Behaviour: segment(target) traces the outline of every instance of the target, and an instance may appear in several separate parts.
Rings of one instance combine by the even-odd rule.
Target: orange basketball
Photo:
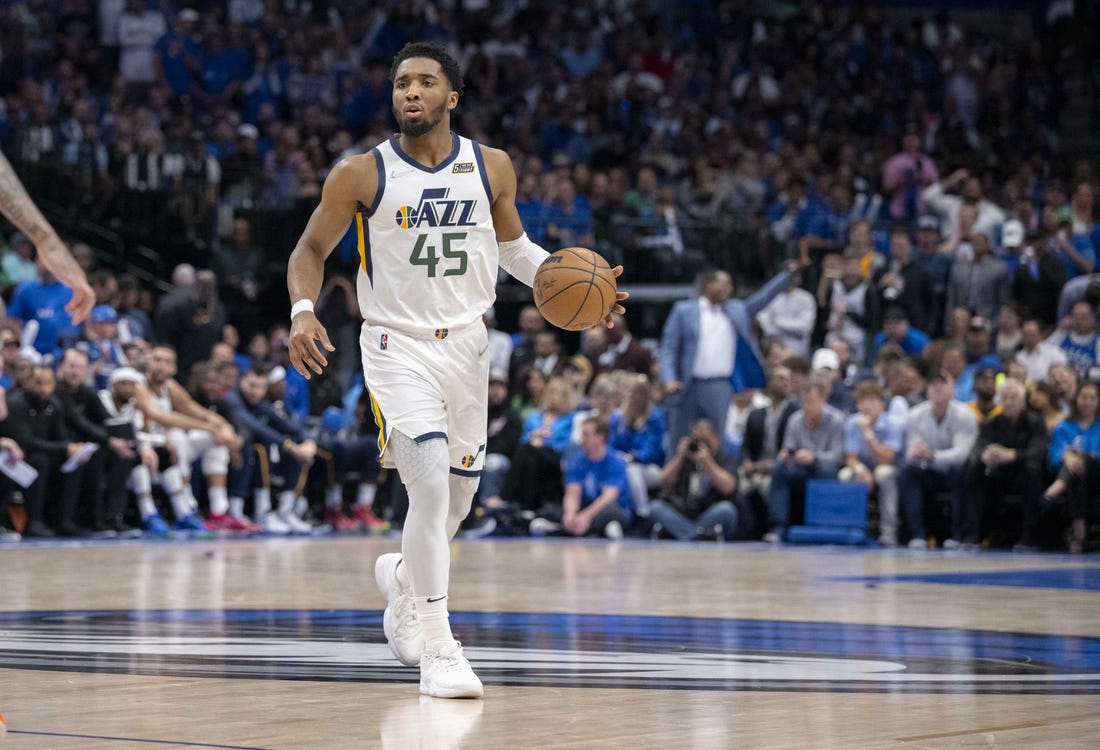
[[[586,248],[570,247],[553,252],[540,266],[536,273],[533,286],[534,298],[537,307],[546,320],[557,327],[567,330],[582,330],[598,324],[610,311],[616,300],[616,279],[609,264],[598,254]]]

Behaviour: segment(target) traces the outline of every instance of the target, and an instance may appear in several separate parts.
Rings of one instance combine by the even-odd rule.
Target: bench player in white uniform
[[[197,512],[197,504],[190,490],[191,465],[200,458],[210,504],[210,529],[242,530],[243,526],[230,516],[226,485],[230,449],[239,450],[242,442],[230,423],[219,415],[199,405],[174,378],[176,371],[176,352],[168,346],[157,346],[151,352],[146,384],[137,388],[134,399],[138,408],[150,418],[149,432],[162,432],[176,453],[186,491],[181,500],[173,503],[177,527],[186,530],[202,530],[206,528]],[[163,414],[170,415],[168,420],[164,420]]]
[[[481,697],[483,690],[451,632],[448,620],[449,541],[469,511],[483,462],[487,422],[488,340],[481,314],[493,304],[498,265],[529,286],[547,253],[527,238],[515,207],[516,177],[508,155],[451,133],[449,112],[458,104],[463,78],[456,61],[437,45],[409,44],[396,56],[392,72],[394,113],[402,131],[367,154],[346,158],[327,176],[320,203],[288,261],[288,287],[293,304],[289,352],[294,366],[308,378],[328,364],[316,341],[329,351],[334,349],[312,310],[323,281],[325,260],[353,220],[358,231],[360,255],[357,287],[364,322],[361,338],[366,383],[380,427],[382,461],[397,468],[409,494],[409,510],[402,539],[402,553],[380,556],[375,577],[388,602],[383,625],[392,650],[405,665],[420,664],[420,692],[439,697]]]

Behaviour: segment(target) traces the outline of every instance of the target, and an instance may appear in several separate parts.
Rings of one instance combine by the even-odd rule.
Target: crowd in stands
[[[880,543],[1084,548],[1100,495],[1100,426],[1096,426],[1100,284],[1094,166],[1059,153],[1058,41],[1039,28],[1000,34],[961,26],[945,13],[890,17],[874,6],[805,2],[766,11],[750,3],[467,3],[460,14],[446,4],[410,3],[363,11],[358,3],[26,1],[0,7],[0,142],[33,194],[64,217],[87,219],[160,253],[177,271],[163,296],[77,242],[99,302],[85,326],[68,325],[65,289],[39,266],[27,238],[9,235],[0,266],[8,319],[1,330],[8,407],[2,446],[39,470],[39,480],[3,495],[21,497],[24,534],[170,533],[162,513],[181,529],[303,534],[319,521],[343,531],[401,522],[401,485],[377,469],[374,423],[359,375],[358,316],[349,270],[328,280],[317,310],[338,349],[329,371],[308,383],[289,366],[286,353],[284,262],[332,164],[390,136],[389,59],[407,40],[446,43],[467,69],[468,86],[456,114],[457,131],[511,152],[518,176],[517,206],[531,237],[549,249],[582,244],[624,264],[629,282],[698,280],[699,295],[674,306],[656,343],[632,337],[629,322],[587,333],[572,352],[532,308],[521,310],[515,335],[498,331],[492,310],[489,456],[470,533],[557,533],[783,540],[797,517],[808,478],[836,477],[868,486]],[[741,302],[734,288],[760,288]]]

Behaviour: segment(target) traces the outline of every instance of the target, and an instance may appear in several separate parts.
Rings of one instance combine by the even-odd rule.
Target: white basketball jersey
[[[478,143],[453,134],[453,151],[441,164],[431,169],[413,160],[400,148],[396,135],[373,149],[378,170],[378,190],[373,204],[355,215],[361,262],[357,282],[357,293],[362,315],[367,324],[392,328],[412,335],[442,338],[448,330],[476,322],[494,302],[499,255],[491,214],[491,190]]]

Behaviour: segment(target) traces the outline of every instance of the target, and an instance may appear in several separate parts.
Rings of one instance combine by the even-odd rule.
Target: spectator
[[[708,539],[731,540],[737,536],[739,514],[733,499],[737,484],[735,459],[722,451],[721,443],[712,425],[705,420],[699,420],[692,426],[690,434],[681,438],[672,457],[660,472],[660,482],[663,488],[661,498],[653,500],[650,508],[651,536],[657,538],[667,534],[678,540]]]
[[[622,409],[614,411],[609,420],[610,444],[626,462],[627,479],[635,515],[646,518],[649,514],[649,492],[660,485],[661,469],[665,461],[664,445],[666,429],[663,411],[652,404],[652,385],[647,377],[642,375],[632,378],[629,382]]]
[[[749,322],[787,286],[790,271],[781,272],[745,301],[731,299],[733,289],[731,276],[723,271],[707,271],[700,276],[698,298],[676,302],[664,326],[659,360],[661,382],[667,396],[676,396],[668,406],[669,444],[675,446],[698,417],[707,418],[721,435],[724,431],[727,408],[736,387],[762,387],[764,383],[762,365],[763,359]]]
[[[4,286],[17,285],[36,279],[38,274],[33,243],[22,232],[15,232],[10,236],[7,247],[0,262],[0,271],[3,275],[2,281]]]
[[[512,457],[522,435],[523,421],[519,414],[509,403],[507,397],[507,377],[503,370],[490,370],[488,385],[488,420],[485,462],[478,491],[479,506],[490,512],[504,506],[501,496],[504,483],[512,462]],[[493,528],[497,525],[494,519]]]
[[[7,316],[21,320],[25,324],[33,320],[37,322],[38,332],[33,342],[34,348],[42,355],[54,355],[62,338],[75,336],[77,331],[73,326],[71,315],[65,308],[72,297],[72,290],[56,278],[40,260],[38,264],[38,280],[21,283],[7,309]]]
[[[992,336],[990,324],[986,319],[976,316],[968,322],[964,338],[964,360],[961,369],[953,364],[948,368],[956,380],[955,389],[955,398],[965,403],[974,399],[974,379],[979,369],[990,368],[996,372],[1001,371],[1001,363],[998,357],[991,352]],[[944,352],[951,351],[955,347],[951,347]]]
[[[632,518],[631,506],[624,462],[607,444],[608,424],[595,416],[584,419],[581,431],[581,449],[568,460],[565,472],[565,491],[559,506],[555,504],[543,507],[539,516],[532,520],[529,530],[533,536],[560,531],[572,536],[602,535],[612,539],[621,539]]]
[[[975,417],[979,426],[1001,414],[1001,405],[996,401],[998,369],[987,366],[980,366],[975,373],[973,381],[974,400],[967,403]]]
[[[161,11],[148,9],[144,0],[127,0],[125,12],[119,17],[117,31],[121,52],[119,60],[119,73],[127,85],[127,97],[131,103],[138,103],[144,100],[146,93],[155,80],[158,68],[154,51],[156,43],[168,29]]]
[[[163,298],[158,306],[155,322],[155,326],[159,341],[178,352],[180,379],[187,380],[192,364],[208,359],[212,346],[222,339],[222,331],[227,320],[225,308],[218,296],[217,278],[211,270],[201,270],[195,276],[195,283],[183,293],[173,293]]]
[[[876,356],[881,349],[888,344],[896,345],[906,354],[911,356],[921,354],[929,344],[930,340],[926,333],[911,326],[905,309],[899,306],[891,306],[886,309],[883,315],[883,329],[874,336],[873,350]]]
[[[513,348],[511,337],[506,333],[496,328],[497,322],[495,309],[491,307],[485,311],[482,318],[487,330],[489,343],[489,355],[490,371],[501,373],[507,373],[507,371]]]
[[[1014,301],[1002,306],[999,312],[993,346],[994,352],[1001,361],[1006,364],[1014,360],[1016,354],[1019,350],[1021,345],[1021,315],[1019,305]]]
[[[815,299],[811,293],[800,288],[801,274],[792,274],[789,280],[787,289],[775,298],[757,315],[756,320],[765,336],[773,336],[778,338],[788,352],[804,356],[810,355],[810,339],[814,329],[817,315],[817,309]]]
[[[1003,262],[990,255],[990,244],[988,235],[978,233],[972,237],[973,259],[969,261],[964,260],[956,263],[952,270],[950,285],[948,289],[947,301],[948,309],[964,306],[983,318],[991,319],[996,316],[1001,306],[1009,301],[1009,283],[1006,269]]]
[[[1064,284],[1058,296],[1056,318],[1059,324],[1068,323],[1073,306],[1079,302],[1085,301],[1091,304],[1095,309],[1100,306],[1100,273],[1078,277]],[[1052,326],[1054,321],[1054,316],[1052,315]]]
[[[509,369],[510,381],[512,385],[510,389],[513,393],[522,393],[524,384],[526,372],[530,369],[529,365],[536,359],[535,340],[538,333],[546,330],[547,325],[545,320],[534,305],[525,305],[520,311],[518,319],[519,332],[513,335],[513,348],[510,360]]]
[[[819,382],[825,387],[827,395],[827,403],[845,416],[855,411],[856,405],[852,391],[840,378],[840,358],[832,348],[822,348],[815,352],[812,361],[812,371],[810,377],[811,382]]]
[[[1065,282],[1065,265],[1051,249],[1050,245],[1033,232],[1028,232],[1027,243],[1021,254],[1021,258],[1012,280],[1012,296],[1022,307],[1025,315],[1033,316],[1045,327],[1053,326],[1061,317],[1059,295],[1064,295],[1063,286],[1069,287]]]
[[[123,274],[118,277],[118,303],[116,307],[119,316],[118,331],[120,342],[125,343],[137,339],[148,341],[154,340],[152,322],[149,317],[138,305],[141,287],[137,279],[132,274]]]
[[[801,393],[801,409],[792,415],[788,422],[782,446],[772,470],[770,491],[768,497],[768,520],[770,529],[764,536],[765,541],[775,543],[783,540],[790,521],[790,503],[792,490],[804,490],[806,481],[812,478],[835,478],[842,458],[844,415],[826,404],[827,390],[823,384],[811,381]]]
[[[654,374],[654,357],[649,348],[632,336],[627,319],[618,313],[612,313],[613,327],[605,331],[607,346],[596,359],[596,373],[619,371],[626,371],[649,377]]]
[[[561,461],[569,444],[573,427],[574,395],[563,378],[552,378],[546,383],[539,409],[526,418],[519,444],[514,451],[511,465],[501,495],[506,502],[512,502],[525,509],[541,514],[543,507],[559,504],[562,491]]]
[[[110,373],[115,369],[128,363],[118,339],[118,315],[114,308],[105,304],[96,304],[83,327],[83,337],[76,343],[76,347],[86,355],[90,368],[88,374],[91,384],[97,391],[106,388]]]
[[[1095,520],[1100,487],[1100,423],[1097,419],[1100,402],[1100,385],[1087,381],[1079,387],[1075,395],[1069,417],[1057,426],[1052,436],[1049,451],[1049,461],[1052,468],[1059,473],[1044,495],[1045,502],[1062,507],[1071,524],[1069,550],[1074,553],[1084,552],[1088,521]]]
[[[26,537],[53,537],[55,530],[60,536],[87,537],[87,531],[76,524],[79,499],[79,483],[60,472],[62,465],[82,451],[83,444],[71,441],[65,425],[63,406],[55,394],[56,380],[52,367],[40,364],[33,367],[30,386],[13,391],[7,397],[8,417],[3,423],[5,430],[24,452],[24,460],[39,472],[37,478],[24,492],[27,521],[22,533]],[[58,522],[53,531],[45,524],[47,497]],[[81,466],[90,456],[82,454]]]
[[[873,276],[873,284],[879,296],[878,309],[883,310],[890,306],[899,306],[906,311],[908,320],[922,332],[929,332],[936,300],[934,295],[932,282],[924,269],[913,257],[912,246],[907,229],[897,227],[890,234],[890,261],[888,267],[882,269]]]
[[[1049,343],[1060,348],[1064,353],[1068,364],[1079,372],[1080,376],[1087,376],[1090,369],[1100,361],[1100,336],[1097,332],[1095,311],[1089,303],[1083,301],[1073,305],[1068,329],[1059,328],[1048,340]]]
[[[1052,364],[1067,362],[1066,353],[1061,347],[1044,340],[1043,333],[1039,321],[1034,319],[1024,320],[1021,326],[1021,346],[1015,357],[1015,361],[1023,364],[1026,368],[1028,381],[1044,381],[1047,377]]]
[[[960,530],[962,537],[945,541],[944,547],[976,545],[984,534],[989,534],[1006,510],[1005,495],[1019,493],[1022,497],[1022,533],[1017,542],[1017,548],[1025,551],[1036,549],[1039,517],[1039,502],[1047,437],[1047,431],[1042,417],[1026,408],[1026,391],[1022,382],[1007,378],[999,388],[1000,413],[982,424],[969,461],[962,511],[963,517]]]
[[[1046,426],[1048,436],[1052,435],[1054,430],[1066,417],[1066,411],[1061,407],[1059,395],[1054,386],[1044,380],[1035,380],[1028,384],[1028,407],[1041,417]]]
[[[867,486],[868,491],[877,490],[879,513],[879,542],[885,547],[897,546],[898,516],[898,476],[895,459],[902,449],[904,438],[903,425],[898,423],[886,410],[886,397],[884,391],[875,382],[863,382],[856,388],[855,399],[858,411],[847,418],[844,424],[844,441],[845,465],[838,474],[839,480],[859,482]]]
[[[791,372],[786,366],[776,366],[769,372],[766,394],[770,401],[769,405],[753,409],[747,417],[742,445],[742,455],[738,473],[738,484],[742,497],[748,499],[755,492],[761,500],[766,500],[770,491],[772,470],[783,443],[788,420],[798,409],[798,400],[793,394],[793,384]]]
[[[1043,213],[1043,229],[1047,235],[1047,241],[1055,254],[1064,264],[1066,271],[1065,281],[1069,281],[1079,276],[1086,276],[1095,272],[1097,261],[1097,252],[1089,235],[1074,235],[1072,231],[1073,223],[1072,209],[1067,206],[1054,207],[1048,206]]]
[[[903,220],[911,222],[924,212],[923,189],[939,181],[939,174],[934,160],[920,151],[921,137],[919,124],[910,122],[906,124],[901,141],[901,151],[888,159],[883,166],[882,175],[882,188],[889,198],[888,210],[890,218],[894,220]]]
[[[979,210],[974,230],[991,236],[998,230],[1005,220],[1004,212],[995,204],[983,197],[981,180],[964,168],[952,173],[942,181],[931,184],[922,191],[922,197],[931,212],[937,214],[943,223],[944,233],[950,235],[955,233],[958,227],[960,210],[965,203],[975,204]],[[959,196],[946,191],[959,188]]]
[[[910,535],[909,547],[913,549],[927,549],[925,514],[927,498],[938,492],[948,492],[951,496],[951,521],[950,538],[961,539],[963,518],[964,464],[977,436],[978,426],[971,410],[963,404],[952,400],[954,384],[950,375],[943,370],[932,373],[927,386],[928,401],[913,407],[908,415],[905,428],[906,444],[904,462],[899,475],[899,491],[902,508]]]
[[[866,340],[873,327],[873,322],[877,317],[877,295],[873,293],[868,282],[862,275],[858,255],[845,253],[841,276],[829,286],[823,309],[819,313],[819,320],[824,312],[827,317],[826,329],[832,334],[838,335],[847,341],[852,352],[852,360],[860,365],[865,364],[867,356]]]
[[[927,323],[929,327],[927,331],[930,335],[938,335],[943,329],[944,315],[953,259],[948,253],[940,252],[940,224],[938,219],[931,215],[924,215],[917,221],[917,237],[915,261],[925,272],[931,286],[933,303],[929,311]]]

